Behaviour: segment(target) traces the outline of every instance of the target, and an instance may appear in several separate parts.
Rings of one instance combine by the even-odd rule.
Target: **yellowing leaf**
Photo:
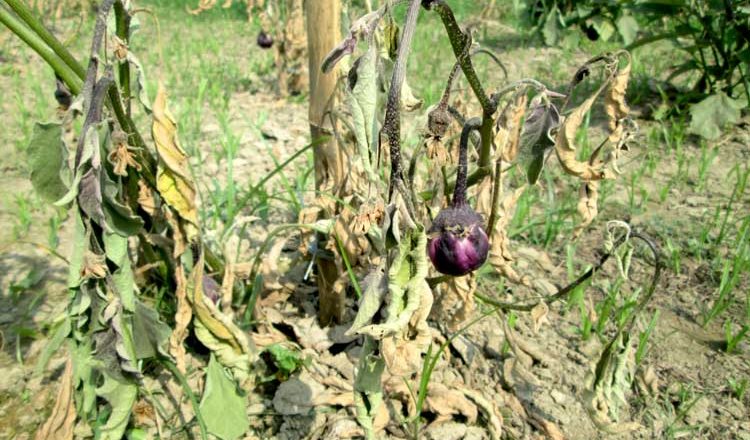
[[[194,323],[196,335],[201,342],[214,353],[221,364],[231,369],[236,379],[243,383],[249,378],[251,357],[249,342],[245,333],[232,322],[231,318],[223,314],[203,293],[203,259],[202,254],[190,275],[190,283],[188,288],[187,297],[192,304],[195,317]]]
[[[198,215],[195,201],[196,191],[189,172],[187,155],[179,145],[176,122],[167,107],[167,96],[163,84],[159,84],[156,98],[153,107],[153,116],[152,135],[155,143],[159,161],[157,176],[157,189],[168,205],[176,210],[180,217],[190,223],[184,225],[189,242],[197,236]]]

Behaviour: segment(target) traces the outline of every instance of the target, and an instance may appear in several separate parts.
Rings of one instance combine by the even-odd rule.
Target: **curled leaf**
[[[194,323],[196,335],[201,342],[214,353],[221,364],[231,369],[236,379],[243,384],[250,378],[251,349],[246,334],[234,324],[230,318],[217,309],[219,308],[203,294],[203,256],[201,255],[194,267],[190,277],[187,294],[188,299],[192,305],[195,316]]]
[[[576,157],[576,153],[575,140],[577,131],[582,124],[584,118],[599,95],[601,88],[596,93],[589,97],[570,114],[564,120],[556,138],[555,150],[562,166],[566,173],[576,176],[585,181],[598,180],[613,177],[611,173],[603,169],[601,163],[592,164],[587,161],[579,161]]]
[[[610,133],[610,142],[616,144],[620,136],[616,136],[617,130],[622,123],[622,119],[628,116],[630,110],[625,100],[625,97],[631,70],[631,61],[626,66],[617,72],[609,86],[605,99],[605,111],[608,117],[608,126]]]
[[[51,413],[47,419],[38,429],[35,435],[35,440],[72,440],[74,437],[73,429],[75,425],[76,417],[76,411],[74,395],[73,378],[73,362],[69,358],[65,365],[65,369],[59,381],[59,387],[54,406]]]
[[[520,136],[523,125],[523,118],[525,114],[528,100],[525,87],[516,94],[514,98],[505,108],[498,119],[496,126],[495,143],[499,156],[506,162],[511,162],[515,161],[519,151]]]
[[[521,187],[503,197],[500,203],[500,208],[497,210],[498,214],[493,231],[491,231],[490,240],[491,245],[488,260],[493,267],[512,282],[529,285],[530,281],[527,277],[522,276],[517,273],[513,267],[512,263],[514,259],[510,249],[510,241],[507,230],[508,225],[513,216],[517,202],[526,187]]]
[[[625,394],[631,388],[634,378],[634,357],[628,334],[620,330],[606,346],[592,371],[587,376],[585,382],[584,401],[586,410],[594,423],[601,430],[615,434],[628,432],[640,427],[639,423],[631,422],[622,423],[619,419],[621,408],[628,404]]]
[[[181,147],[177,138],[177,127],[174,119],[167,107],[167,95],[163,84],[159,84],[156,98],[153,107],[153,116],[152,133],[159,159],[159,163],[157,175],[157,189],[167,204],[176,210],[180,217],[189,223],[184,226],[188,240],[192,241],[197,235],[198,214],[195,202],[196,191],[189,172],[187,155]]]
[[[574,231],[574,237],[579,236],[584,229],[589,225],[590,225],[598,213],[598,208],[597,204],[598,200],[598,189],[599,185],[598,181],[592,181],[588,182],[583,182],[581,187],[579,199],[577,206],[577,210],[583,220],[576,227]]]
[[[554,146],[555,141],[550,132],[557,128],[560,122],[560,116],[556,107],[552,104],[543,100],[539,97],[535,97],[532,101],[522,130],[519,148],[518,158],[527,174],[527,180],[530,185],[536,183],[543,167],[546,153],[550,147]]]

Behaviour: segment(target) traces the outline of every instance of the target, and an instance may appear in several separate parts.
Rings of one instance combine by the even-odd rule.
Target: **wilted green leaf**
[[[107,308],[104,313],[112,316],[111,321],[111,328],[114,332],[116,336],[115,347],[119,364],[121,369],[137,376],[141,374],[133,338],[133,330],[132,317],[128,314],[124,313],[122,309],[118,304],[117,301],[113,301]]]
[[[92,411],[96,400],[96,389],[93,376],[93,367],[94,361],[92,353],[93,348],[88,338],[75,344],[71,341],[68,345],[70,354],[73,362],[74,387],[78,390],[76,401],[80,413],[87,414]]]
[[[194,317],[193,322],[195,334],[202,344],[211,350],[221,364],[230,369],[237,380],[244,382],[249,378],[251,357],[250,344],[245,333],[235,325],[231,318],[220,311],[213,302],[206,298],[203,292],[203,260],[201,256],[190,275],[187,297],[193,308]]]
[[[92,167],[82,176],[78,191],[78,205],[85,214],[99,225],[104,226],[105,222],[104,213],[102,207],[102,200],[100,176],[100,168],[94,168]]]
[[[171,332],[171,328],[160,320],[158,314],[155,309],[146,305],[140,301],[136,300],[135,306],[135,312],[132,317],[133,327],[133,338],[136,357],[139,359],[152,358],[160,354],[168,356],[166,348]]]
[[[114,232],[123,237],[133,236],[137,234],[143,226],[143,219],[134,213],[131,208],[122,203],[117,197],[121,190],[121,186],[110,177],[108,173],[104,172],[102,177],[103,181],[103,212],[106,226],[109,230]]]
[[[121,440],[129,421],[132,408],[138,393],[138,386],[126,379],[116,378],[105,372],[103,374],[104,380],[103,384],[96,390],[96,394],[106,400],[109,404],[111,408],[110,414],[105,424],[99,428],[100,434],[99,439],[104,440]]]
[[[75,221],[74,220],[73,246],[72,255],[71,253],[68,275],[68,280],[67,284],[69,288],[75,288],[79,286],[81,282],[81,273],[83,266],[83,258],[88,246],[86,242],[86,232],[80,213],[76,210],[74,215]]]
[[[558,125],[560,121],[560,117],[556,108],[551,104],[545,104],[539,99],[534,99],[529,109],[527,118],[525,120],[519,144],[519,161],[523,166],[526,171],[528,183],[533,184],[537,181],[542,169],[546,152],[554,145],[554,140],[549,137],[550,130]]]
[[[639,30],[639,26],[637,22],[633,16],[629,15],[622,15],[616,22],[617,29],[619,33],[622,38],[625,45],[630,45],[635,39]]]
[[[200,405],[200,410],[205,422],[208,431],[223,440],[234,440],[243,435],[249,428],[249,422],[245,411],[246,405],[246,399],[238,391],[236,384],[212,354],[207,367],[205,388]]]
[[[359,58],[352,68],[349,77],[348,103],[352,116],[354,131],[360,158],[370,179],[376,178],[370,162],[370,158],[376,146],[377,130],[377,119],[376,115],[377,99],[377,69],[378,55],[374,42],[364,55]]]
[[[354,335],[362,327],[369,324],[380,308],[388,291],[387,279],[384,272],[384,265],[381,265],[368,274],[363,283],[365,288],[362,297],[357,314],[352,324],[347,332],[348,335]]]
[[[62,126],[58,123],[35,123],[28,149],[31,172],[31,181],[36,192],[46,200],[52,202],[57,200],[66,194],[70,180],[70,171],[68,165],[68,153],[67,148],[62,138]]]
[[[54,328],[54,332],[41,353],[36,363],[34,374],[37,375],[43,372],[52,356],[57,352],[71,331],[71,323],[70,318],[67,317]]]
[[[620,422],[620,410],[627,402],[626,394],[631,387],[634,379],[634,358],[628,334],[622,331],[617,333],[604,349],[592,372],[588,374],[585,380],[584,398],[586,410],[594,423],[598,428],[610,433],[623,433],[636,429],[640,426],[635,422],[626,423]]]
[[[73,178],[67,192],[56,201],[54,203],[55,206],[63,206],[73,201],[79,193],[79,186],[87,168],[94,157],[98,157],[99,145],[99,137],[98,132],[102,125],[100,124],[94,126],[90,126],[83,135],[84,137],[82,148],[80,152],[80,158],[78,158],[78,163],[74,172]]]
[[[367,434],[367,438],[372,438],[374,433],[373,426],[373,421],[382,402],[383,396],[381,377],[385,367],[385,362],[383,358],[375,354],[377,346],[376,342],[368,336],[365,336],[354,384],[354,399],[356,410],[356,418]]]
[[[103,238],[105,250],[108,259],[119,267],[112,274],[112,281],[117,294],[125,310],[132,312],[135,310],[135,283],[129,257],[127,253],[128,241],[126,237],[113,233],[104,233]]]
[[[148,113],[152,113],[151,102],[148,97],[145,73],[142,65],[136,56],[132,52],[128,51],[127,60],[135,70],[136,74],[135,93],[144,109]]]
[[[689,132],[696,134],[708,140],[714,140],[720,137],[723,128],[728,125],[737,123],[740,118],[743,105],[740,101],[732,99],[722,92],[718,92],[695,104],[690,107],[691,120],[689,128]]]

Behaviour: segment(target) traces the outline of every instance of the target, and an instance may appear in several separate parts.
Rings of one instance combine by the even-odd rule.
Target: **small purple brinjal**
[[[475,118],[466,123],[463,129],[459,146],[459,162],[453,199],[451,206],[440,211],[434,220],[430,229],[427,250],[430,258],[437,271],[446,275],[461,276],[476,270],[486,261],[489,249],[489,240],[483,226],[483,218],[471,208],[466,199],[468,142],[471,132],[479,126],[480,121]]]
[[[274,42],[273,37],[268,34],[262,29],[258,34],[256,42],[259,47],[263,49],[268,49],[272,47]]]

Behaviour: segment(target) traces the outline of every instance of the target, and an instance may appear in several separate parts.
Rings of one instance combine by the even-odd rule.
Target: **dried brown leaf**
[[[363,229],[363,225],[357,221],[358,214],[348,207],[344,207],[341,212],[337,217],[333,227],[333,231],[334,235],[347,255],[347,258],[351,265],[355,265],[364,256],[369,252],[370,246],[369,242],[365,236],[359,232]],[[328,242],[328,248],[336,253],[340,253],[338,246],[334,239]]]
[[[604,169],[600,161],[592,164],[587,161],[580,162],[576,157],[576,153],[575,140],[577,131],[581,125],[587,112],[588,112],[599,95],[598,91],[586,100],[563,120],[562,124],[558,132],[555,144],[555,150],[558,158],[565,172],[586,181],[598,180],[614,177],[611,171]]]
[[[450,163],[451,155],[446,147],[442,138],[432,137],[428,137],[424,140],[427,157],[438,167],[446,166]]]
[[[436,423],[450,421],[456,414],[465,417],[468,423],[472,424],[476,422],[478,415],[478,411],[477,407],[472,401],[467,398],[461,390],[453,389],[439,382],[431,382],[429,386],[427,395],[424,404],[424,410],[437,414]]]
[[[462,388],[462,392],[470,399],[474,402],[484,415],[488,422],[488,427],[490,434],[492,440],[498,440],[502,437],[503,419],[502,414],[496,404],[492,401],[484,397],[482,393],[472,389]]]
[[[60,380],[60,384],[56,398],[55,404],[50,415],[47,419],[38,429],[35,435],[35,440],[72,440],[74,437],[74,430],[76,419],[76,410],[74,397],[73,376],[73,360],[69,358],[65,365],[65,369]]]
[[[107,269],[105,261],[105,255],[97,254],[88,249],[84,252],[83,265],[81,272],[81,277],[85,279],[88,278],[104,278],[107,273]]]
[[[477,287],[476,275],[473,273],[466,276],[458,277],[452,277],[447,281],[439,285],[438,289],[437,306],[432,311],[434,320],[445,324],[447,329],[451,331],[455,331],[468,319],[469,319],[475,310],[474,293]]]
[[[512,101],[505,108],[499,118],[496,125],[495,143],[497,154],[506,162],[514,162],[519,152],[519,143],[524,116],[526,112],[528,99],[525,89],[520,93],[518,93]]]
[[[192,318],[192,309],[187,300],[187,282],[182,265],[177,265],[175,269],[175,276],[176,286],[175,295],[177,303],[177,308],[175,314],[175,325],[169,340],[169,352],[175,359],[177,368],[182,372],[185,373],[186,362],[185,358],[186,354],[186,350],[183,344],[188,334],[188,327]]]
[[[144,211],[153,217],[156,213],[158,208],[158,203],[154,192],[143,180],[139,180],[138,183],[139,190],[137,199],[138,203]]]
[[[507,234],[507,227],[514,214],[516,203],[525,189],[525,186],[517,189],[503,198],[499,209],[497,213],[497,219],[493,231],[491,231],[490,240],[491,245],[489,255],[489,261],[491,265],[505,277],[512,282],[530,286],[530,281],[528,277],[519,275],[513,267],[513,263],[514,259],[510,249],[510,240]]]
[[[598,208],[597,204],[598,200],[598,189],[599,185],[598,181],[590,181],[582,183],[579,200],[577,207],[577,211],[581,216],[582,220],[576,227],[573,233],[574,238],[579,236],[587,226],[591,224],[598,213]]]
[[[200,0],[199,3],[195,9],[190,9],[190,7],[186,7],[187,11],[191,14],[196,15],[206,10],[208,10],[215,6],[217,0]]]
[[[134,157],[130,151],[126,140],[116,142],[116,148],[108,154],[108,159],[113,165],[113,173],[120,176],[127,176],[127,168],[131,167],[138,171],[141,171],[141,165],[135,161]],[[116,137],[113,133],[113,139]]]
[[[605,111],[608,117],[608,126],[611,134],[609,140],[611,143],[616,144],[619,138],[617,135],[622,119],[628,116],[630,109],[625,100],[625,97],[631,71],[631,63],[629,62],[623,69],[619,70],[610,84],[605,99]]]
[[[492,209],[493,176],[488,176],[476,185],[475,197],[476,199],[476,211],[485,219],[489,219]]]
[[[548,314],[549,312],[549,308],[545,302],[541,301],[540,303],[533,308],[530,313],[532,320],[532,328],[535,334],[536,334],[544,323],[549,324]]]
[[[385,207],[382,200],[377,200],[373,202],[364,203],[359,207],[359,211],[352,221],[350,229],[354,235],[364,235],[370,230],[373,225],[378,226],[383,219],[385,212]]]
[[[540,415],[535,412],[531,412],[531,423],[537,427],[541,431],[545,434],[546,439],[551,440],[565,440],[565,437],[559,427],[555,424],[549,420]]]

